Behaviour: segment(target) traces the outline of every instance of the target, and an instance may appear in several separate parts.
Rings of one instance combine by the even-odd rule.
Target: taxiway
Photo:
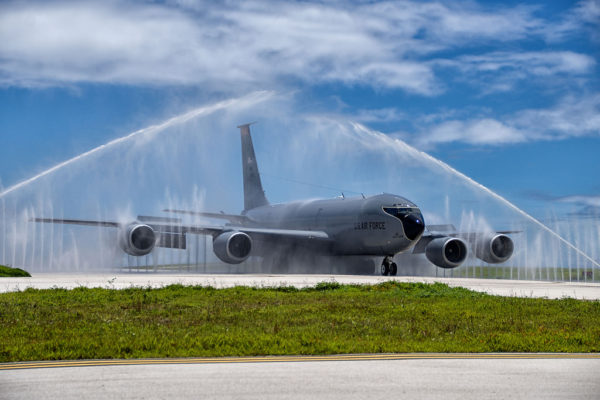
[[[600,367],[600,355],[564,354],[382,354],[303,357],[273,357],[210,359],[137,360],[110,360],[0,364],[1,399],[35,399],[39,398],[88,399],[120,398],[141,399],[211,398],[218,399],[300,399],[309,398],[342,399],[351,398],[474,399],[514,398],[581,399],[595,398],[600,392],[600,383],[597,372]]]

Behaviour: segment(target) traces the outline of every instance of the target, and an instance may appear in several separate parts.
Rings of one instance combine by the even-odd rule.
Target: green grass
[[[30,277],[31,275],[26,271],[18,268],[14,268],[2,265],[0,265],[0,277]]]
[[[600,352],[600,301],[557,300],[497,297],[440,284],[386,282],[376,286],[343,286],[336,283],[323,283],[313,288],[300,290],[290,287],[276,289],[188,287],[176,285],[158,289],[134,288],[123,290],[77,288],[73,290],[34,290],[0,294],[0,361],[168,357],[409,352]]]

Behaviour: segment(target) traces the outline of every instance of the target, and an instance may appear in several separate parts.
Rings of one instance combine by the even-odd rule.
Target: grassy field
[[[409,352],[600,352],[600,301],[556,300],[496,297],[442,284],[414,284],[387,282],[376,286],[344,286],[334,283],[323,283],[314,288],[300,290],[293,288],[263,289],[240,287],[219,290],[208,287],[185,287],[177,285],[159,289],[134,288],[121,290],[79,288],[72,290],[34,290],[0,294],[0,361],[72,359],[312,354]]]
[[[0,266],[0,277],[29,277],[31,276],[28,272],[23,270],[19,268],[12,268],[7,266],[1,265]]]

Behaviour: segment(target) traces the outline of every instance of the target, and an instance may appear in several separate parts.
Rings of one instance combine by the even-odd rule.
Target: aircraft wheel
[[[381,265],[381,275],[384,276],[388,276],[390,273],[390,267],[388,263],[384,261]]]
[[[397,264],[393,262],[392,262],[389,269],[390,269],[390,275],[392,276],[396,276],[397,274]]]

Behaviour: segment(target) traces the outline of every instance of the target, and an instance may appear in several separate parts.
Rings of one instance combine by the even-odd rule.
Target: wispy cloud
[[[581,97],[567,96],[551,108],[535,109],[528,109],[500,118],[485,117],[465,119],[442,119],[431,116],[420,117],[424,121],[433,121],[418,128],[417,132],[411,135],[403,135],[404,139],[409,141],[421,148],[430,148],[436,145],[453,142],[459,142],[474,145],[497,145],[517,143],[539,140],[560,140],[573,137],[592,136],[600,136],[600,93]]]
[[[600,195],[581,195],[577,194],[566,196],[555,196],[539,191],[531,191],[523,193],[529,198],[551,203],[560,203],[561,205],[560,209],[565,208],[565,203],[574,206],[567,214],[569,216],[590,218],[600,218]]]
[[[480,87],[487,93],[512,90],[519,82],[535,80],[539,80],[543,85],[548,85],[548,78],[557,79],[566,77],[571,84],[570,78],[593,73],[596,62],[592,56],[570,51],[530,51],[526,52],[492,52],[480,55],[465,55],[450,59],[435,60],[431,63],[440,68],[449,68],[461,71],[457,78]]]
[[[263,88],[299,80],[310,84],[331,82],[380,88],[398,89],[421,95],[432,96],[444,91],[431,62],[440,51],[491,43],[503,43],[530,37],[544,38],[551,35],[551,23],[538,17],[534,7],[482,7],[470,2],[446,4],[405,1],[355,3],[340,1],[330,3],[314,2],[287,3],[266,0],[237,3],[176,1],[160,4],[112,1],[102,2],[9,2],[0,6],[0,85],[41,86],[93,82],[140,85],[203,85],[207,87]],[[485,56],[450,60],[450,64],[467,72],[497,68],[522,71],[532,66],[535,73],[549,74],[585,71],[591,61],[585,56],[567,52],[529,53],[518,56],[495,53]]]
[[[600,0],[583,0],[576,3],[572,9],[565,13],[564,17],[552,24],[547,25],[542,28],[543,34],[548,42],[557,42],[565,39],[571,36],[581,34],[582,30],[594,41],[600,41],[600,32],[598,29],[600,22]]]
[[[568,196],[557,198],[556,200],[561,202],[568,203],[572,203],[580,205],[588,206],[592,206],[600,208],[600,196],[593,196],[575,195],[573,196]]]

